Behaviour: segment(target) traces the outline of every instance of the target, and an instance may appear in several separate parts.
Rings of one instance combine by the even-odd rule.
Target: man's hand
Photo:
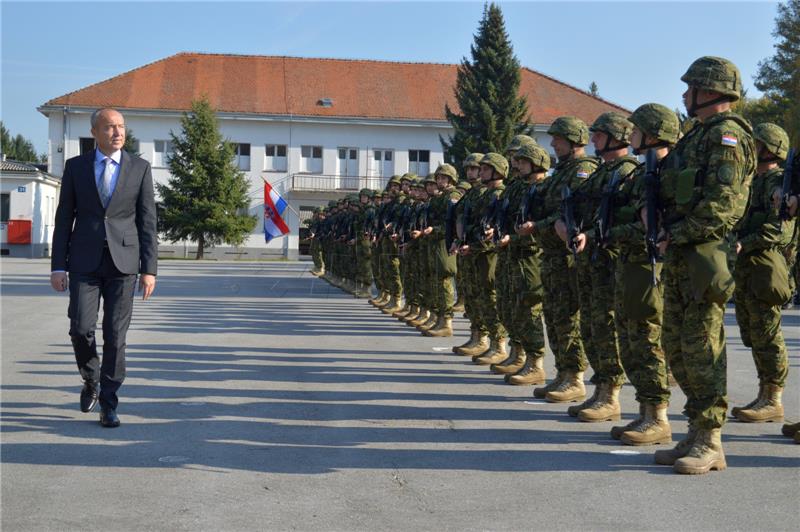
[[[737,255],[740,254],[741,250],[742,250],[742,246],[741,242],[737,241],[735,247],[735,251]]]
[[[567,229],[566,225],[563,220],[560,219],[555,222],[554,228],[557,235],[565,242],[567,242]]]
[[[494,234],[494,228],[490,227],[484,231],[484,236],[486,240],[493,238]]]
[[[55,291],[62,292],[66,290],[68,286],[68,276],[66,272],[53,272],[50,279],[51,285]]]
[[[142,299],[145,300],[149,299],[155,288],[156,282],[156,276],[149,274],[141,274],[139,284],[139,291],[144,293]]]
[[[527,236],[532,234],[535,226],[534,222],[528,221],[523,224],[516,227],[515,230],[518,235],[523,236]]]
[[[466,256],[470,254],[470,249],[469,245],[463,245],[458,249],[458,253],[462,256]]]
[[[585,233],[581,233],[576,236],[575,240],[577,253],[583,252],[586,246],[587,241],[587,237]]]
[[[669,233],[665,233],[660,237],[657,245],[660,256],[664,256],[671,240],[671,237]]]
[[[423,234],[426,235],[426,236],[431,234],[433,230],[433,227],[429,226],[424,229]]]
[[[510,235],[505,235],[500,239],[499,243],[499,247],[506,247],[510,242]]]

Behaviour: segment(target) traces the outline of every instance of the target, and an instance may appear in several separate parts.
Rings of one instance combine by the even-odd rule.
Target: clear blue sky
[[[294,3],[140,2],[2,2],[2,120],[13,134],[20,133],[32,140],[40,153],[47,149],[47,120],[35,108],[48,100],[180,51],[458,63],[468,51],[482,13],[483,3],[339,2]],[[678,79],[691,61],[702,55],[719,55],[733,60],[740,67],[749,96],[758,94],[751,81],[759,61],[773,54],[773,32],[777,3],[771,2],[500,2],[515,51],[521,64],[586,90],[594,79],[602,97],[631,109],[650,100],[677,108],[684,86]]]

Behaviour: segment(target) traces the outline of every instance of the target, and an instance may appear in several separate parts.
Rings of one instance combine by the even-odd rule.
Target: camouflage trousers
[[[475,276],[477,292],[475,302],[475,313],[480,316],[481,332],[489,335],[494,340],[506,337],[507,333],[499,318],[497,311],[497,303],[495,283],[496,277],[497,253],[493,251],[477,253],[475,257]]]
[[[429,265],[430,269],[430,281],[432,290],[433,308],[436,314],[441,317],[453,318],[453,306],[455,299],[454,285],[456,270],[456,257],[447,253],[444,238],[430,241]]]
[[[532,250],[516,250],[511,252],[511,258],[509,267],[511,302],[510,322],[507,326],[512,341],[519,342],[529,357],[540,358],[544,356],[545,346],[543,315],[543,297],[544,293],[541,277],[541,252]]]
[[[418,260],[419,262],[419,243],[416,241],[409,241],[404,247],[401,252],[401,273],[402,283],[407,304],[416,306],[420,304],[420,297],[418,285],[419,277]]]
[[[625,373],[621,365],[614,315],[614,260],[603,250],[598,250],[593,261],[591,252],[588,250],[578,256],[578,280],[581,328],[586,355],[594,373],[591,382],[595,384],[606,383],[621,386],[625,381]],[[587,343],[587,333],[590,339]]]
[[[309,251],[314,265],[314,269],[318,271],[324,269],[324,264],[322,248],[318,238],[313,238],[310,243],[310,247]]]
[[[738,260],[735,271],[736,289],[734,294],[736,318],[743,344],[751,349],[760,384],[769,384],[784,387],[788,373],[788,356],[781,327],[781,306],[771,305],[761,300],[747,288],[750,284],[749,280],[752,274],[746,260]]]
[[[476,330],[481,330],[480,321],[476,308],[476,299],[478,294],[477,285],[477,275],[475,265],[475,254],[468,255],[459,257],[458,271],[462,278],[461,285],[458,286],[459,291],[463,291],[464,297],[465,313],[470,322],[470,328]]]
[[[386,236],[382,241],[381,258],[383,266],[382,271],[384,288],[393,297],[401,298],[402,292],[402,283],[400,275],[400,261],[398,248],[396,243]]]
[[[367,286],[371,285],[372,281],[371,252],[371,246],[369,240],[365,237],[359,237],[355,245],[356,263],[355,280],[359,283]]]
[[[626,282],[631,283],[630,278],[626,279],[625,268],[629,273],[632,267],[639,267],[645,271],[650,269],[649,263],[627,264],[618,259],[615,274],[615,321],[619,344],[621,361],[625,372],[636,391],[636,399],[639,403],[655,405],[669,403],[671,394],[668,382],[665,355],[661,343],[663,316],[663,298],[664,286],[662,281],[655,287],[642,287],[653,291],[654,313],[637,313],[627,308],[624,301],[624,290]],[[661,272],[662,265],[658,263],[656,271]]]
[[[544,305],[548,336],[551,340],[551,349],[555,338],[554,354],[557,371],[583,372],[587,367],[587,360],[581,336],[580,323],[580,309],[578,299],[577,270],[573,257],[562,250],[546,249],[542,258],[542,268],[541,272],[544,290]],[[552,319],[547,318],[548,312]]]
[[[512,277],[514,259],[509,245],[498,249],[497,254],[497,263],[495,277],[496,304],[498,318],[507,331],[511,342],[519,342],[519,338],[515,333],[513,326],[516,298],[513,292],[513,286]]]
[[[678,246],[668,248],[662,277],[664,284],[664,311],[662,341],[668,364],[686,397],[684,412],[693,428],[707,430],[724,426],[727,409],[727,360],[724,327],[724,305],[708,301],[704,298],[695,299],[687,265]]]

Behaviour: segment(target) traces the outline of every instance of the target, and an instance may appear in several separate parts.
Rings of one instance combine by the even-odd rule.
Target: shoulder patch
[[[724,133],[721,138],[721,145],[735,147],[738,145],[738,138],[734,134],[730,133]]]
[[[582,170],[578,170],[576,174],[577,177],[582,178],[588,178],[589,174],[588,172]]]

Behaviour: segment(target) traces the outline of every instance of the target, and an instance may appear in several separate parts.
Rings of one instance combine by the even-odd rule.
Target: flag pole
[[[286,206],[298,217],[298,221],[300,218],[300,214],[293,208],[289,202],[290,201],[286,201]],[[261,177],[265,184],[268,184],[272,188],[272,184],[267,181],[262,175]]]

